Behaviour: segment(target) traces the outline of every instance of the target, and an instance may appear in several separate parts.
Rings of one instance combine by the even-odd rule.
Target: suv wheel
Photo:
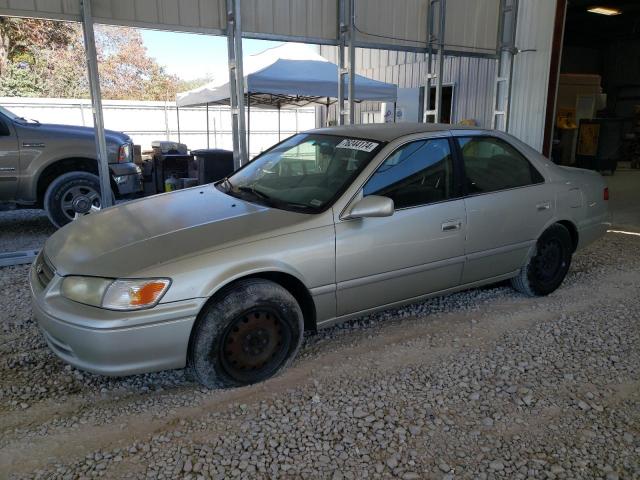
[[[298,352],[302,341],[304,326],[302,312],[294,297],[280,285],[264,279],[246,279],[238,282],[223,290],[216,300],[208,304],[201,313],[193,329],[188,356],[188,365],[192,373],[200,383],[210,388],[234,387],[256,383],[268,379],[286,368]]]
[[[547,295],[556,290],[563,281],[570,267],[573,252],[571,237],[567,228],[559,224],[554,224],[545,231],[537,241],[535,253],[521,270],[518,276],[511,280],[512,287],[522,293],[529,296],[542,296]]]
[[[57,177],[47,188],[44,199],[44,207],[50,220],[55,226],[60,228],[80,216],[101,208],[100,183],[98,176],[85,172],[70,172]]]

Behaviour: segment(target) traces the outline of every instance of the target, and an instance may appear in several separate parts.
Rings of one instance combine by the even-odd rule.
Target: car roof
[[[314,133],[343,136],[383,141],[388,142],[404,136],[419,133],[424,133],[448,131],[461,130],[485,130],[481,128],[464,125],[436,124],[429,123],[407,122],[401,123],[387,123],[367,124],[336,126],[309,130],[303,133]]]

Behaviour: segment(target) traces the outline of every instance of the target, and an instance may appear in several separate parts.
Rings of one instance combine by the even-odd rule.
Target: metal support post
[[[338,64],[338,87],[336,109],[336,114],[338,125],[344,125],[344,114],[345,116],[344,105],[345,93],[344,89],[345,85],[344,83],[347,72],[345,53],[347,25],[346,20],[346,8],[345,3],[349,0],[339,0],[339,21]]]
[[[228,63],[230,83],[230,97],[232,120],[232,126],[234,157],[234,164],[237,169],[247,161],[246,137],[244,103],[244,80],[242,64],[243,59],[242,50],[241,18],[240,11],[240,0],[226,0],[227,12],[227,31]]]
[[[508,131],[509,123],[509,106],[512,87],[513,65],[515,55],[517,51],[515,44],[518,4],[518,0],[501,0],[500,5],[500,13],[498,35],[498,44],[496,72],[496,76],[494,88],[494,108],[492,118],[491,128],[506,131]]]
[[[246,109],[247,113],[247,141],[246,139],[247,145],[247,161],[249,161],[251,157],[250,146],[250,118],[251,110],[250,112],[251,102],[251,95],[249,91],[247,94],[247,105]]]
[[[437,122],[439,116],[438,111],[439,103],[437,99],[438,95],[436,86],[436,99],[434,106],[431,101],[431,89],[436,78],[443,76],[433,72],[434,62],[434,44],[438,43],[438,53],[445,40],[441,34],[444,16],[442,0],[429,0],[429,6],[427,16],[427,33],[428,37],[427,46],[427,73],[426,77],[423,120],[425,123],[430,121]],[[436,33],[435,11],[437,6],[439,17],[438,27],[438,32]],[[440,70],[439,55],[438,56],[438,71]]]
[[[95,138],[101,194],[101,208],[112,206],[112,192],[110,182],[110,175],[108,163],[108,157],[105,134],[97,58],[93,25],[93,20],[91,10],[91,0],[81,0],[81,8],[83,32],[90,90],[91,96]]]
[[[446,0],[439,0],[439,18],[438,41],[437,71],[435,105],[435,122],[439,124],[442,120],[442,89],[443,81],[444,59],[445,37],[446,5]]]
[[[349,6],[348,54],[348,106],[349,124],[355,124],[355,42],[355,0],[348,0]]]

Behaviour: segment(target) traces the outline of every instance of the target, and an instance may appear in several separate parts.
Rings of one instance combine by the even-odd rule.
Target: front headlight
[[[170,279],[109,279],[94,277],[69,276],[64,279],[62,285],[62,295],[71,300],[81,303],[102,308],[116,310],[138,310],[155,306],[166,292],[171,283]]]

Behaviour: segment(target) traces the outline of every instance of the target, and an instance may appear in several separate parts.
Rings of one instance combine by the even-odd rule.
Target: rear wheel
[[[511,280],[512,285],[516,290],[529,296],[544,296],[556,290],[564,279],[570,267],[573,248],[570,234],[566,227],[559,224],[554,224],[545,231],[537,241],[535,253],[521,270],[518,276]]]
[[[61,227],[82,215],[101,209],[100,181],[97,176],[87,172],[76,171],[61,175],[51,182],[46,191],[44,199],[44,207],[51,222],[57,227]]]
[[[212,388],[232,387],[257,383],[278,374],[293,360],[301,344],[304,326],[302,312],[294,297],[285,289],[276,283],[262,279],[248,279],[237,282],[222,292],[217,299],[205,307],[194,327],[188,355],[188,365],[196,379],[205,386]]]

